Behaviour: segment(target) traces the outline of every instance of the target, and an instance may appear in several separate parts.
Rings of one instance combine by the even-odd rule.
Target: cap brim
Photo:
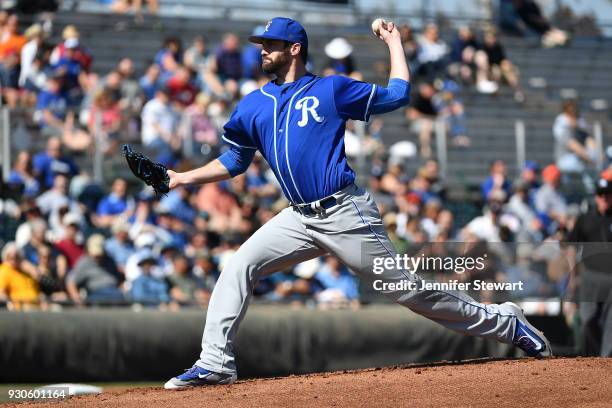
[[[279,36],[269,35],[253,35],[248,37],[248,41],[252,43],[261,44],[262,44],[264,40],[270,40],[289,41]]]

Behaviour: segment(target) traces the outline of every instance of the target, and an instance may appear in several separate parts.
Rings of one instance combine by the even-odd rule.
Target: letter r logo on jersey
[[[295,110],[301,110],[302,112],[301,120],[297,123],[299,127],[303,127],[307,125],[309,118],[308,114],[310,113],[315,121],[319,123],[323,122],[323,118],[318,115],[316,109],[319,105],[319,101],[316,97],[312,96],[308,96],[302,98],[298,100],[295,106]]]

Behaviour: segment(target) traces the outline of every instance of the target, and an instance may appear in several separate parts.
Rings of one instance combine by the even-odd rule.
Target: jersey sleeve
[[[222,139],[227,143],[236,147],[251,149],[258,149],[247,131],[243,123],[242,110],[240,103],[236,108],[223,128],[224,132]]]
[[[368,121],[370,114],[370,106],[376,91],[376,85],[351,79],[343,76],[332,76],[334,101],[338,114],[345,119]]]

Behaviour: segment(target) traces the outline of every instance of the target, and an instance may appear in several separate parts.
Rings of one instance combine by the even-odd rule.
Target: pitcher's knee
[[[234,276],[238,276],[247,277],[251,280],[258,278],[260,268],[258,266],[256,260],[250,258],[250,257],[242,255],[238,252],[231,257],[227,262],[223,268],[222,274],[231,274]]]

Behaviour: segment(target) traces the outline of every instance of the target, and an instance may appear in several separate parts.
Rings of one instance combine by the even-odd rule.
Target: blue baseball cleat
[[[205,385],[228,385],[234,383],[237,378],[236,374],[229,374],[212,372],[196,365],[193,366],[182,374],[167,381],[164,386],[165,389],[180,389]]]
[[[513,344],[519,347],[530,357],[547,357],[552,356],[552,352],[550,344],[548,340],[541,331],[538,330],[528,322],[523,313],[522,309],[517,305],[508,301],[506,305],[510,306],[515,312],[517,317],[515,331],[513,340]]]

